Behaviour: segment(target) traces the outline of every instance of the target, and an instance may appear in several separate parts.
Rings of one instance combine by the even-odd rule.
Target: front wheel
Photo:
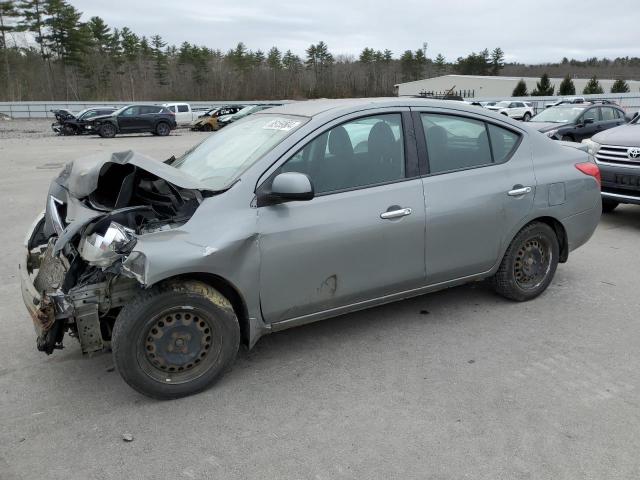
[[[531,118],[531,114],[528,112],[526,112],[523,117],[523,121],[526,122],[528,122]]]
[[[101,126],[99,130],[98,133],[102,138],[111,138],[115,137],[116,133],[116,129],[114,125],[110,123],[106,123],[102,125]]]
[[[602,199],[602,212],[605,213],[609,213],[611,212],[618,207],[619,203],[619,202],[613,200],[607,199]]]
[[[213,131],[213,127],[211,126],[212,125],[207,123],[203,125],[201,130],[206,132],[210,132]]]
[[[559,245],[555,231],[547,224],[539,222],[533,222],[522,229],[511,242],[505,254],[498,270],[492,279],[493,287],[497,293],[512,300],[523,301],[535,298],[545,290],[553,279],[559,261]]]
[[[152,398],[167,399],[182,397],[202,391],[214,383],[234,361],[239,347],[240,337],[239,323],[230,302],[216,290],[202,282],[184,281],[157,286],[140,294],[136,299],[122,309],[115,322],[112,337],[112,346],[114,363],[122,378],[135,390]]]

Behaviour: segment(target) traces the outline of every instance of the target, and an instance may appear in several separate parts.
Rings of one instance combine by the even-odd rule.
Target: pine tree
[[[514,97],[524,97],[529,96],[526,83],[523,79],[522,79],[518,81],[518,82],[512,93],[513,98]]]
[[[269,68],[275,71],[282,69],[282,58],[280,50],[274,46],[269,51],[267,55],[266,62]]]
[[[401,55],[400,59],[401,71],[403,81],[407,81],[416,80],[413,78],[414,66],[414,56],[412,50],[407,50]]]
[[[548,74],[544,73],[541,77],[540,81],[536,83],[536,87],[531,93],[532,96],[554,96],[555,86],[551,85]]]
[[[168,85],[168,66],[167,57],[163,49],[166,45],[161,36],[157,34],[151,37],[151,44],[152,48],[151,51],[154,62],[154,76],[159,85]]]
[[[446,65],[446,60],[444,56],[440,53],[436,56],[435,61],[436,71],[438,75],[443,75],[441,74],[445,71]]]
[[[11,71],[9,61],[9,47],[7,38],[7,34],[14,32],[17,28],[16,21],[19,16],[19,11],[13,1],[3,0],[0,3],[0,40],[1,42],[0,47],[3,52],[5,71],[5,85],[11,85]],[[13,88],[11,86],[10,91],[12,92]]]
[[[575,95],[576,93],[575,86],[569,74],[562,81],[560,84],[559,89],[558,91],[559,95]]]
[[[22,19],[18,25],[20,30],[30,32],[34,37],[36,42],[39,46],[40,55],[43,61],[44,76],[47,82],[49,98],[54,98],[54,90],[52,76],[52,69],[49,52],[45,48],[45,33],[46,29],[45,22],[47,16],[45,12],[45,0],[21,0],[17,5]]]
[[[499,75],[500,71],[504,66],[504,52],[500,47],[496,47],[491,54],[491,71],[492,75]]]
[[[604,93],[604,92],[596,76],[594,75],[589,81],[583,90],[583,94],[600,94]]]
[[[613,93],[626,93],[630,92],[630,88],[626,81],[622,79],[617,79],[612,86],[610,92]]]

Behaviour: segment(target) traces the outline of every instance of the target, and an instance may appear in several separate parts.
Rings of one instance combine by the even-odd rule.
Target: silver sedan
[[[212,135],[183,156],[160,162],[130,151],[72,161],[52,183],[46,201],[46,209],[27,236],[25,258],[21,265],[23,298],[36,326],[38,349],[49,354],[61,346],[66,333],[78,338],[83,354],[112,349],[116,368],[129,385],[152,398],[173,398],[195,393],[211,385],[231,365],[242,342],[251,348],[263,334],[486,278],[500,295],[515,301],[531,300],[541,294],[551,282],[558,265],[592,236],[601,215],[599,170],[589,153],[569,144],[552,141],[524,124],[459,102],[393,98],[299,102],[253,114]]]

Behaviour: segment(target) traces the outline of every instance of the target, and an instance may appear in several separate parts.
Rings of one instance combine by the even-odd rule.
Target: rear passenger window
[[[164,107],[152,106],[142,106],[141,108],[140,106],[141,112],[141,114],[153,114],[160,113],[160,112],[163,108]]]
[[[188,112],[189,110],[189,109],[188,105],[178,105],[178,112],[184,113],[182,112]]]
[[[602,119],[604,121],[609,121],[616,120],[617,118],[617,114],[615,110],[613,108],[609,107],[604,107],[601,109]]]
[[[404,151],[401,114],[386,114],[360,118],[335,127],[316,138],[299,151],[280,168],[279,172],[299,172],[307,174],[311,178],[315,192],[319,194],[391,182],[404,178],[405,172]]]
[[[501,163],[507,160],[515,149],[519,139],[519,135],[509,130],[487,123],[493,156],[493,163]]]
[[[491,153],[488,134],[484,122],[461,117],[437,114],[421,114],[426,140],[430,173],[439,173],[447,171],[469,168],[493,163]]]

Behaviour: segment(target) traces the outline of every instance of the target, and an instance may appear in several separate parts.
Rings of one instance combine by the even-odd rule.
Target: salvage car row
[[[137,133],[149,133],[159,136],[169,135],[171,131],[181,126],[190,126],[191,130],[202,131],[214,131],[249,115],[278,104],[256,105],[231,105],[219,106],[202,112],[194,111],[188,103],[174,103],[161,105],[128,105],[117,109],[112,107],[97,107],[85,109],[76,115],[67,110],[51,110],[57,121],[51,125],[53,131],[62,135],[97,134],[104,138],[112,138],[118,134]]]

